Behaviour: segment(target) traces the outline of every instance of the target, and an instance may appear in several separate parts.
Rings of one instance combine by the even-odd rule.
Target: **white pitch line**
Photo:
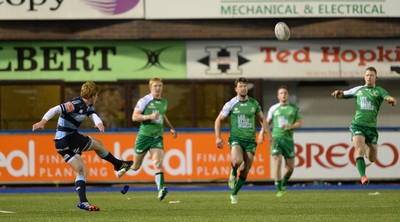
[[[11,214],[11,213],[15,213],[16,212],[8,211],[4,211],[0,210],[0,213]]]

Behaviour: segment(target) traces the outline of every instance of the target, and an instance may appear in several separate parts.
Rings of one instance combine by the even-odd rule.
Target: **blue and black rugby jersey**
[[[59,117],[57,125],[57,131],[55,137],[56,140],[58,140],[77,131],[79,127],[84,120],[86,116],[90,116],[91,114],[96,113],[94,107],[91,105],[87,106],[81,97],[77,97],[69,101],[60,105],[62,111]]]

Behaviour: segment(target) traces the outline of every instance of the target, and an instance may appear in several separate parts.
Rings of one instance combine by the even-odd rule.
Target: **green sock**
[[[232,195],[237,195],[237,194],[243,185],[245,184],[246,178],[239,177],[239,178],[232,192]]]
[[[277,190],[277,191],[281,191],[282,190],[281,181],[275,181],[275,186]]]
[[[290,178],[284,177],[283,176],[283,180],[281,182],[281,187],[285,187],[286,186],[289,179]]]
[[[365,176],[366,166],[365,161],[363,157],[359,157],[357,158],[356,159],[356,164],[358,171],[360,175],[360,177],[361,177]]]
[[[232,168],[231,175],[233,175],[235,178],[237,175],[237,168],[236,168],[232,165],[231,164]]]

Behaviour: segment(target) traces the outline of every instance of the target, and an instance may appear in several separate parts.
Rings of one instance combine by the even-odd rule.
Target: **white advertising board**
[[[146,19],[194,19],[227,18],[280,18],[303,17],[400,17],[399,6],[398,0],[359,0],[355,1],[331,0],[318,0],[318,1],[296,0],[226,0],[146,0]]]
[[[340,132],[328,131],[326,132],[295,132],[294,137],[296,147],[295,170],[292,176],[293,180],[311,180],[318,179],[341,180],[358,180],[360,177],[355,162],[354,149],[351,140],[350,132]],[[365,158],[367,166],[366,172],[369,179],[383,179],[392,180],[396,178],[400,178],[400,161],[399,157],[400,153],[400,149],[399,132],[380,132],[378,144],[378,160],[372,164]]]
[[[0,20],[45,20],[58,19],[65,20],[88,19],[121,19],[144,18],[144,0],[2,0],[0,3]]]
[[[258,41],[189,41],[187,44],[187,74],[189,79],[214,79],[243,77],[250,78],[277,79],[314,79],[362,78],[367,67],[374,66],[378,71],[379,78],[398,78],[400,73],[400,43],[396,40],[347,40],[343,41],[337,40],[309,40],[299,41],[295,40],[286,42],[256,40]]]

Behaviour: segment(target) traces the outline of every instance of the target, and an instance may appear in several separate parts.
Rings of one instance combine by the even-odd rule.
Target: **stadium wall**
[[[397,18],[286,18],[284,19],[231,19],[187,20],[145,20],[141,19],[127,20],[67,20],[25,21],[0,21],[0,40],[113,40],[161,40],[182,39],[189,40],[193,39],[202,40],[225,39],[233,40],[237,39],[241,40],[250,39],[274,39],[274,27],[277,22],[283,20],[291,27],[291,39],[376,39],[399,38],[400,34],[400,20]]]

